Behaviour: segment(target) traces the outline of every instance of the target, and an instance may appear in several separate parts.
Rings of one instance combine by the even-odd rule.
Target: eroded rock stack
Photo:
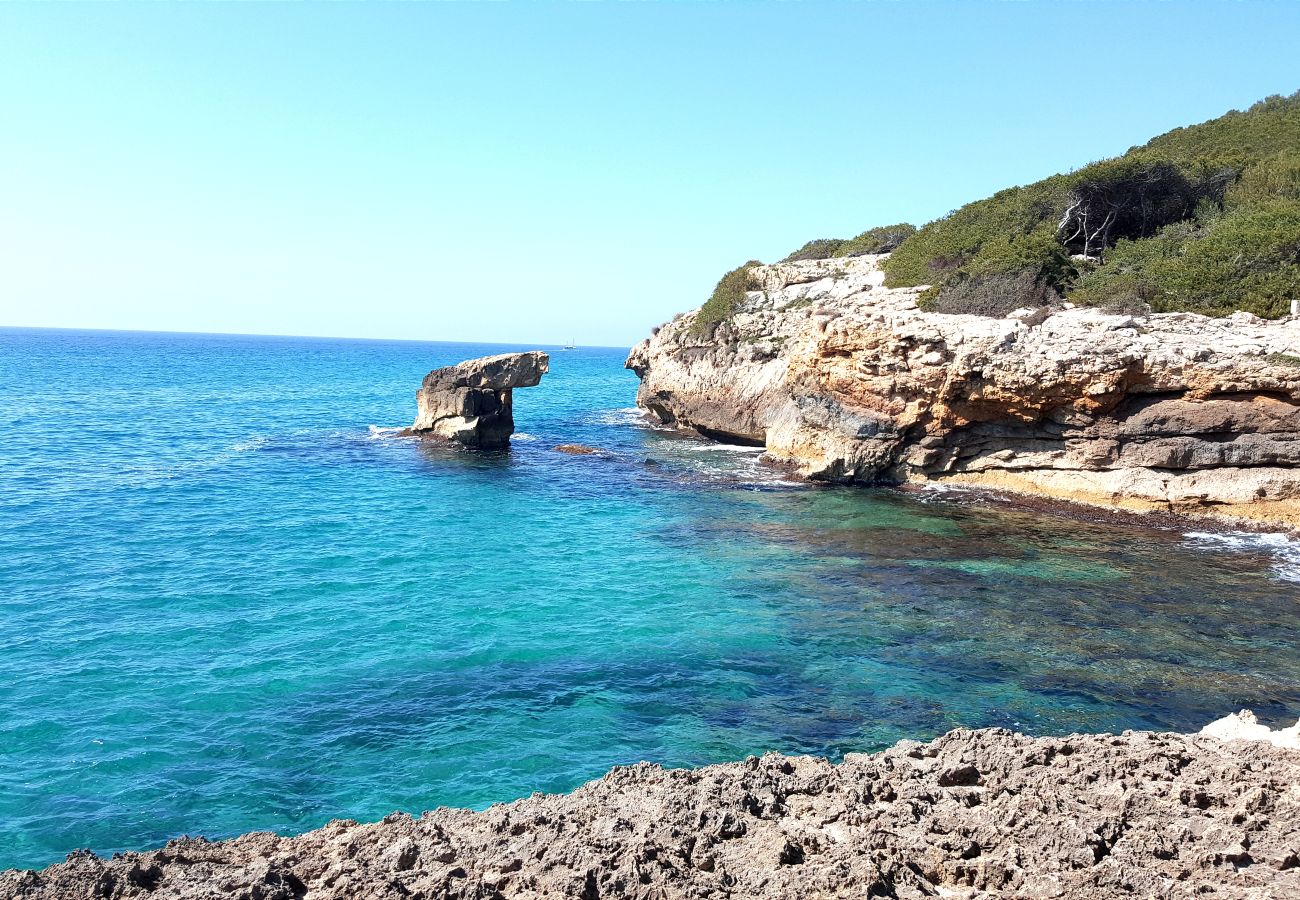
[[[417,394],[418,414],[410,430],[415,433],[431,433],[467,446],[483,449],[502,449],[508,446],[514,427],[512,408],[512,392],[514,388],[536,386],[549,367],[549,356],[541,350],[480,358],[433,370],[425,378]]]
[[[1183,312],[1136,317],[1087,308],[1024,310],[1003,318],[925,313],[915,305],[920,288],[886,289],[879,256],[773,264],[753,270],[759,285],[738,313],[709,331],[695,327],[695,312],[679,316],[633,350],[627,364],[643,379],[637,402],[667,423],[694,428],[707,436],[763,444],[772,458],[792,463],[807,478],[847,482],[957,482],[1136,509],[1210,513],[1300,525],[1300,320],[1264,321],[1243,312],[1221,320]]]

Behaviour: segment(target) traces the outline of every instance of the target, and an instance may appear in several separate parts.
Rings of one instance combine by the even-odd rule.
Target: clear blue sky
[[[1300,87],[1300,2],[962,2],[757,3],[91,4],[0,4],[0,324],[554,343],[630,345],[657,323],[704,300],[720,273],[748,258],[776,259],[811,237],[849,236],[873,224],[930,220],[971,199],[1124,150],[1162,131]]]

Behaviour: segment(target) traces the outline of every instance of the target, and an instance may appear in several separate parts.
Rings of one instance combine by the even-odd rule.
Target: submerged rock
[[[631,351],[627,364],[642,379],[637,402],[664,423],[688,427],[712,438],[765,445],[770,458],[792,462],[803,477],[838,482],[941,482],[971,484],[1132,509],[1217,514],[1300,526],[1300,319],[1265,321],[1244,313],[1217,319],[1183,312],[1135,317],[1081,307],[1019,311],[1005,318],[922,312],[915,303],[921,288],[885,289],[878,256],[776,264],[753,269],[756,290],[734,316],[709,330],[695,327],[696,312],[677,317]]]
[[[480,358],[433,370],[425,378],[417,395],[418,413],[410,431],[417,433],[431,433],[467,446],[484,449],[501,449],[507,447],[514,428],[512,409],[512,392],[514,388],[536,386],[549,367],[549,356],[541,350]]]
[[[958,730],[927,744],[907,740],[879,754],[849,754],[838,766],[820,758],[773,755],[693,770],[668,770],[646,763],[616,769],[566,795],[537,795],[482,811],[439,809],[416,818],[398,813],[368,826],[344,819],[294,838],[258,832],[219,843],[182,837],[160,850],[103,859],[82,851],[43,871],[0,873],[0,898],[205,898],[218,896],[329,900],[376,898],[599,897],[644,898],[1003,897],[1300,898],[1300,753],[1263,742],[1147,732],[1032,738],[1002,729]]]
[[[580,444],[561,444],[552,448],[554,451],[571,455],[599,455],[602,451],[596,448]]]

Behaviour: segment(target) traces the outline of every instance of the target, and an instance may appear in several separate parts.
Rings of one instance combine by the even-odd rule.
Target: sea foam
[[[1195,531],[1185,533],[1184,537],[1189,544],[1203,549],[1238,552],[1254,552],[1267,553],[1273,557],[1273,572],[1283,580],[1300,583],[1300,541],[1284,533],[1262,533],[1235,531],[1223,532],[1205,532]]]

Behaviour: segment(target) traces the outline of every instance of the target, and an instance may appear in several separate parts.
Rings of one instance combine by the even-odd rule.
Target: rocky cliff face
[[[1300,897],[1300,753],[1262,742],[1150,733],[1031,738],[1002,730],[958,731],[927,744],[907,741],[875,755],[849,754],[839,766],[819,758],[775,755],[695,770],[666,771],[649,763],[617,769],[567,795],[539,795],[479,812],[443,808],[417,818],[395,814],[374,825],[342,820],[294,838],[259,832],[223,842],[179,838],[160,850],[102,859],[83,851],[41,872],[0,872],[0,898],[256,898],[260,900],[400,898],[734,898],[1188,898],[1275,899]]]
[[[1133,509],[1207,513],[1300,525],[1300,320],[1264,321],[1243,312],[1223,320],[1181,313],[1135,317],[1086,308],[1020,312],[1003,319],[921,312],[915,302],[919,289],[886,289],[876,256],[770,265],[754,270],[761,290],[751,292],[742,310],[706,336],[694,328],[695,312],[679,316],[632,350],[627,363],[642,380],[637,402],[664,422],[695,429],[706,436],[766,446],[769,458],[792,463],[806,478],[869,483],[938,482],[980,485]]]
[[[512,392],[514,388],[536,386],[549,367],[549,356],[541,350],[480,358],[431,371],[424,379],[417,396],[417,418],[410,430],[415,433],[429,433],[479,449],[501,449],[507,447],[514,428],[512,409]]]

